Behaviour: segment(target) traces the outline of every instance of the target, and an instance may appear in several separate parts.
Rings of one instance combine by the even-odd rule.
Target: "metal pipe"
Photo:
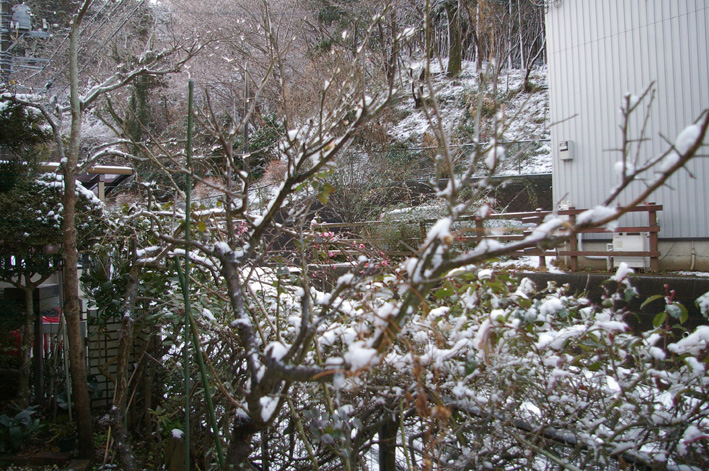
[[[696,252],[694,244],[694,240],[691,243],[691,260],[690,271],[694,271],[695,270],[696,260]]]
[[[595,256],[585,255],[584,258],[594,260],[604,260],[608,261],[611,257],[611,255],[607,256]],[[583,237],[581,233],[577,234],[578,245],[579,251],[583,251]]]

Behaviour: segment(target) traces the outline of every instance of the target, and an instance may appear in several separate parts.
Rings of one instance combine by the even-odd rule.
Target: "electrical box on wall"
[[[573,155],[573,142],[568,140],[559,142],[559,153],[561,161],[566,161],[573,160],[574,156]]]
[[[644,232],[642,233],[614,233],[613,238],[612,247],[613,251],[649,251],[649,233]],[[613,264],[615,268],[619,267],[622,262],[625,262],[629,267],[633,268],[648,269],[650,266],[650,258],[645,256],[613,256]]]

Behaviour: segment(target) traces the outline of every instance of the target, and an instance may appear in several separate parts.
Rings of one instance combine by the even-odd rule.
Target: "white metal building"
[[[656,92],[647,127],[648,142],[642,147],[642,155],[649,157],[661,154],[668,146],[661,136],[672,142],[681,131],[699,117],[703,110],[709,108],[709,0],[552,0],[546,16],[551,122],[561,122],[552,127],[553,167],[553,190],[555,202],[564,201],[578,208],[588,208],[600,203],[620,180],[614,168],[620,157],[621,134],[619,129],[622,119],[619,109],[626,94],[640,95],[653,81]],[[665,207],[660,215],[660,269],[695,269],[709,271],[709,157],[693,159],[688,169],[696,178],[684,171],[672,177],[670,187],[657,192],[652,200]],[[640,112],[631,122],[631,136],[639,137],[643,117]],[[704,146],[702,154],[709,154],[709,146]],[[568,141],[568,151],[559,150]]]

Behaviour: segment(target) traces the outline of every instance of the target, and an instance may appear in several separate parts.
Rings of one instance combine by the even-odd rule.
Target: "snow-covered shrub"
[[[709,383],[705,370],[708,355],[706,327],[702,327],[680,341],[662,327],[646,332],[632,332],[623,318],[631,313],[597,304],[553,286],[536,293],[528,280],[517,281],[505,273],[479,269],[445,279],[422,311],[414,315],[384,357],[370,356],[363,342],[377,327],[395,299],[395,278],[391,274],[368,286],[367,294],[357,308],[359,322],[346,326],[334,325],[323,333],[323,355],[342,355],[343,361],[356,369],[372,367],[367,377],[360,374],[347,379],[338,390],[341,404],[351,404],[356,411],[373,402],[396,417],[400,433],[406,437],[410,460],[437,463],[436,469],[545,469],[555,463],[574,469],[615,469],[627,463],[650,466],[687,464],[703,470],[707,463],[705,454]]]

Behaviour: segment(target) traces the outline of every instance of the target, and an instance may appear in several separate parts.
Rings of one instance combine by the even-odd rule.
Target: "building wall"
[[[659,260],[660,271],[679,271],[686,276],[690,276],[692,272],[709,272],[709,240],[672,239],[670,240],[661,240],[659,244],[659,250],[662,254]],[[603,257],[578,257],[578,266],[587,269],[605,270],[609,265],[608,259]],[[608,241],[586,241],[584,245],[584,250],[593,251],[606,251]],[[618,262],[610,262],[611,271],[615,271]],[[563,264],[568,267],[568,257],[560,257]]]
[[[620,180],[614,168],[620,157],[621,135],[619,127],[623,120],[619,110],[626,93],[639,95],[654,81],[655,96],[645,134],[652,139],[640,150],[641,160],[661,154],[668,147],[659,135],[666,136],[671,141],[705,109],[709,108],[709,0],[557,0],[556,5],[550,6],[546,17],[551,121],[560,123],[552,126],[554,201],[565,201],[578,208],[592,207],[602,202]],[[663,205],[664,209],[660,216],[660,238],[709,239],[709,158],[696,158],[688,167],[695,180],[685,170],[672,177],[669,188],[660,189],[651,200]],[[642,112],[631,118],[631,137],[639,137],[643,122]],[[561,161],[559,142],[571,141],[572,160]],[[638,194],[642,187],[638,183],[620,203]],[[626,219],[622,225],[645,222]],[[709,154],[709,146],[704,145],[703,154]]]

